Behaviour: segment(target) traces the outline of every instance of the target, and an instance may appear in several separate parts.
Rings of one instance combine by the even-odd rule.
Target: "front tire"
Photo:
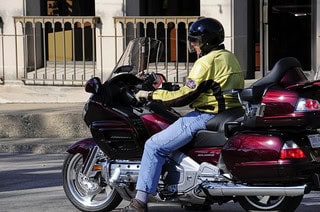
[[[247,211],[268,211],[273,210],[271,211],[288,212],[293,212],[300,204],[303,198],[303,195],[294,197],[284,196],[250,196],[238,197],[238,200],[242,208],[246,210]]]
[[[83,164],[83,156],[78,153],[76,154],[69,154],[66,158],[63,165],[63,170],[62,174],[63,180],[63,188],[67,197],[73,205],[77,208],[82,211],[111,211],[119,205],[122,200],[122,198],[116,190],[110,186],[106,186],[102,187],[99,178],[99,173],[93,177],[88,178],[84,176],[81,172]]]

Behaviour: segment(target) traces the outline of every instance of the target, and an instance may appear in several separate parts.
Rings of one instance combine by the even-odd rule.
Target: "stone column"
[[[226,48],[234,53],[237,57],[246,76],[248,68],[248,31],[247,18],[248,0],[214,0],[216,1],[208,0],[201,0],[200,11],[201,16],[211,17],[216,19],[220,21],[223,25],[225,30],[225,44]]]
[[[320,5],[319,1],[313,1],[312,0],[311,7],[316,9],[312,9],[312,30],[311,35],[312,37],[311,41],[312,47],[311,61],[312,67],[311,65],[312,72],[314,75],[314,76],[310,78],[314,78],[315,80],[319,80],[320,78],[320,56],[319,58],[320,52],[320,27],[317,26],[320,26]]]
[[[17,63],[17,61],[23,61],[23,54],[22,49],[23,49],[22,29],[21,25],[17,25],[17,47],[15,44],[15,27],[14,22],[12,16],[20,16],[24,15],[24,1],[20,0],[13,0],[9,1],[5,0],[0,0],[0,14],[2,21],[0,28],[0,73],[2,73],[2,69],[4,69],[4,75],[5,83],[18,82],[17,80],[19,76],[23,76],[23,63]],[[16,49],[18,50],[16,53]]]
[[[121,38],[116,40],[118,45],[116,50],[115,45],[115,28],[113,18],[115,16],[124,16],[124,11],[125,5],[124,0],[95,0],[95,15],[101,17],[101,23],[97,27],[96,35],[97,55],[97,68],[101,70],[103,74],[103,81],[107,79],[114,67],[116,63],[116,58],[115,53],[120,54],[122,51]],[[118,32],[118,36],[122,36],[122,32]]]

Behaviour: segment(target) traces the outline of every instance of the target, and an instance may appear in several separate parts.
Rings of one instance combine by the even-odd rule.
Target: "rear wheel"
[[[303,195],[294,197],[284,196],[250,196],[238,197],[239,202],[242,207],[243,208],[247,211],[253,211],[251,210],[260,211],[270,211],[270,210],[290,212],[294,211],[300,204],[303,198]]]
[[[121,203],[122,199],[118,192],[113,188],[109,186],[102,186],[101,183],[100,173],[98,173],[93,177],[87,177],[82,174],[83,159],[82,155],[78,153],[79,154],[69,154],[65,160],[63,166],[63,187],[66,195],[73,205],[77,208],[82,211],[111,211],[117,207]]]

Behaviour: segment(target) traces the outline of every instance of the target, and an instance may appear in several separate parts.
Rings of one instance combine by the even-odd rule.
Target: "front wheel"
[[[82,174],[83,160],[83,156],[78,153],[76,154],[69,154],[66,158],[63,165],[63,170],[62,174],[63,180],[63,187],[66,195],[73,205],[77,208],[82,211],[111,211],[117,207],[121,203],[122,199],[118,192],[113,188],[109,186],[101,186],[101,174],[99,173],[92,177],[87,177]]]
[[[293,212],[300,204],[303,198],[303,195],[294,197],[284,196],[250,196],[238,197],[238,200],[243,209],[247,211],[268,211],[273,210],[271,211]]]

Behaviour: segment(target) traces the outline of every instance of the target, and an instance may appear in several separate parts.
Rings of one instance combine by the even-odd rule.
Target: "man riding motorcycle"
[[[240,107],[238,99],[231,95],[223,94],[223,91],[234,89],[244,89],[244,80],[241,68],[234,54],[224,48],[223,44],[224,40],[224,28],[220,22],[212,18],[201,18],[191,25],[188,36],[190,51],[195,51],[200,58],[195,63],[190,73],[184,86],[175,91],[171,91],[159,89],[153,92],[141,90],[137,92],[135,96],[138,100],[143,98],[147,99],[158,100],[169,106],[181,106],[190,105],[194,110],[181,117],[166,129],[154,135],[145,143],[144,150],[141,162],[140,172],[136,187],[137,192],[136,196],[131,202],[123,211],[147,211],[148,194],[154,195],[159,181],[162,165],[164,164],[166,157],[176,150],[190,142],[195,133],[200,130],[206,128],[206,122],[218,113],[230,108]]]

